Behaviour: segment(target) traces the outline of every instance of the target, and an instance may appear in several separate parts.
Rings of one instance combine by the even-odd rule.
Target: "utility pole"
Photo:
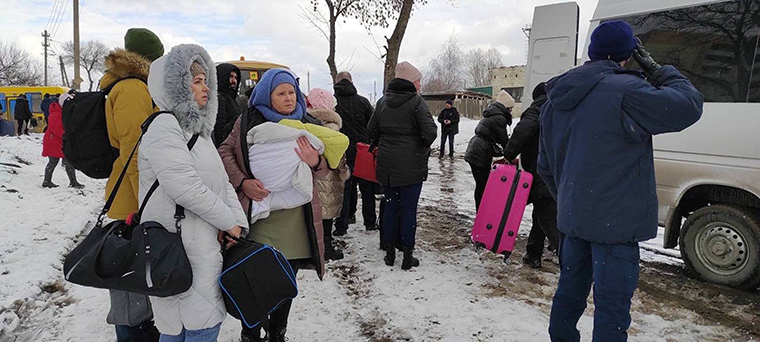
[[[41,34],[44,39],[43,43],[44,51],[44,85],[48,87],[48,49],[50,45],[48,40],[50,37],[50,35],[47,30],[43,30],[45,31]]]
[[[72,85],[75,90],[79,90],[81,82],[83,81],[80,76],[80,53],[79,20],[79,0],[73,0],[73,19],[74,31],[73,35],[74,51],[74,80]]]
[[[373,106],[377,101],[377,82],[375,81],[373,81]]]
[[[68,78],[66,74],[65,64],[64,64],[62,56],[59,56],[60,68],[61,68],[62,84],[66,86],[67,88],[71,86],[69,84],[68,82]]]
[[[308,88],[307,92],[310,92],[311,89],[310,84],[310,72],[307,71],[307,90]]]

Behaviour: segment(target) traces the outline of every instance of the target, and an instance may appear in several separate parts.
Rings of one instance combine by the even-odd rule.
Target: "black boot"
[[[386,254],[384,258],[385,264],[388,266],[393,266],[395,262],[395,248],[390,244],[386,244],[385,248]]]
[[[404,250],[404,258],[402,262],[402,269],[404,270],[408,270],[414,267],[418,267],[420,264],[419,260],[413,257],[413,247],[405,247]]]
[[[331,244],[326,244],[325,247],[325,254],[324,256],[326,260],[340,260],[344,258],[344,254],[341,250],[336,248]]]
[[[51,161],[46,165],[45,169],[44,178],[42,185],[43,188],[55,188],[59,186],[53,183],[52,182],[52,178],[53,172],[55,168],[55,164],[54,166]]]
[[[66,172],[70,182],[69,187],[71,188],[80,189],[84,188],[84,185],[78,182],[76,178],[76,172],[74,168],[64,159],[62,164],[64,165],[65,169]]]
[[[285,334],[287,329],[284,327],[280,328],[274,328],[270,331],[269,342],[283,342],[287,341]]]
[[[541,257],[535,258],[531,257],[530,255],[526,254],[522,259],[523,263],[531,267],[531,268],[538,269],[542,267],[542,264]]]

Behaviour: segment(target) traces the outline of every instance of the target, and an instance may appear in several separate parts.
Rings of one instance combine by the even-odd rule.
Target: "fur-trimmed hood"
[[[147,59],[136,53],[128,51],[124,49],[117,48],[109,53],[104,62],[106,70],[104,75],[100,81],[100,88],[104,89],[120,79],[128,77],[137,77],[145,81],[147,81],[151,63]]]
[[[213,130],[218,109],[216,68],[207,51],[200,46],[191,44],[184,44],[173,47],[169,53],[153,62],[151,66],[148,81],[148,87],[151,95],[159,109],[173,112],[183,130],[192,134],[198,133],[204,136],[210,136]],[[193,99],[193,95],[190,87],[193,79],[190,69],[193,62],[199,63],[206,70],[206,83],[209,88],[207,105],[201,109]]]
[[[338,131],[342,128],[342,119],[338,113],[334,111],[327,109],[320,108],[316,109],[309,109],[308,113],[315,118],[321,121],[323,126],[327,127],[333,130]]]

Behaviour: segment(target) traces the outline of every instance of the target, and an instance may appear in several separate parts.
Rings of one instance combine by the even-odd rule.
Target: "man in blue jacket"
[[[586,299],[594,282],[594,341],[626,341],[630,320],[631,299],[638,285],[639,265],[639,242],[656,237],[658,224],[652,140],[652,135],[680,131],[695,123],[701,117],[703,97],[688,79],[671,66],[660,67],[637,41],[629,25],[621,20],[602,23],[592,34],[589,49],[590,61],[548,82],[548,102],[542,107],[538,171],[558,203],[558,228],[561,233],[559,252],[561,271],[559,283],[552,306],[549,331],[552,341],[580,341],[580,335],[576,326],[586,307]],[[644,72],[623,69],[632,55]]]

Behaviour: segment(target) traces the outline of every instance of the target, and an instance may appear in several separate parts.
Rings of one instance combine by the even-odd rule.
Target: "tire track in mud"
[[[418,241],[422,240],[443,254],[448,254],[451,258],[478,257],[493,282],[482,286],[488,296],[513,298],[539,307],[548,314],[559,275],[559,269],[557,263],[544,261],[542,269],[536,270],[520,265],[528,237],[521,235],[516,244],[510,262],[505,265],[500,257],[486,251],[476,254],[467,250],[475,250],[469,237],[474,218],[460,212],[442,209],[451,204],[453,208],[457,208],[454,193],[458,191],[472,191],[472,189],[456,189],[448,186],[455,180],[454,170],[462,168],[463,161],[454,159],[451,166],[439,162],[441,169],[430,172],[437,178],[440,187],[439,198],[433,200],[434,204],[422,204],[418,212],[419,226]],[[692,312],[700,325],[729,327],[737,332],[734,336],[723,336],[725,341],[732,340],[737,341],[760,340],[760,293],[737,290],[703,282],[692,277],[684,267],[665,263],[642,261],[639,284],[631,311],[657,315],[668,321],[685,317],[683,311]],[[667,258],[679,259],[652,248],[642,247]],[[529,213],[525,214],[521,230],[528,226]],[[589,306],[593,308],[593,304],[589,295]],[[637,333],[632,327],[631,334]]]

